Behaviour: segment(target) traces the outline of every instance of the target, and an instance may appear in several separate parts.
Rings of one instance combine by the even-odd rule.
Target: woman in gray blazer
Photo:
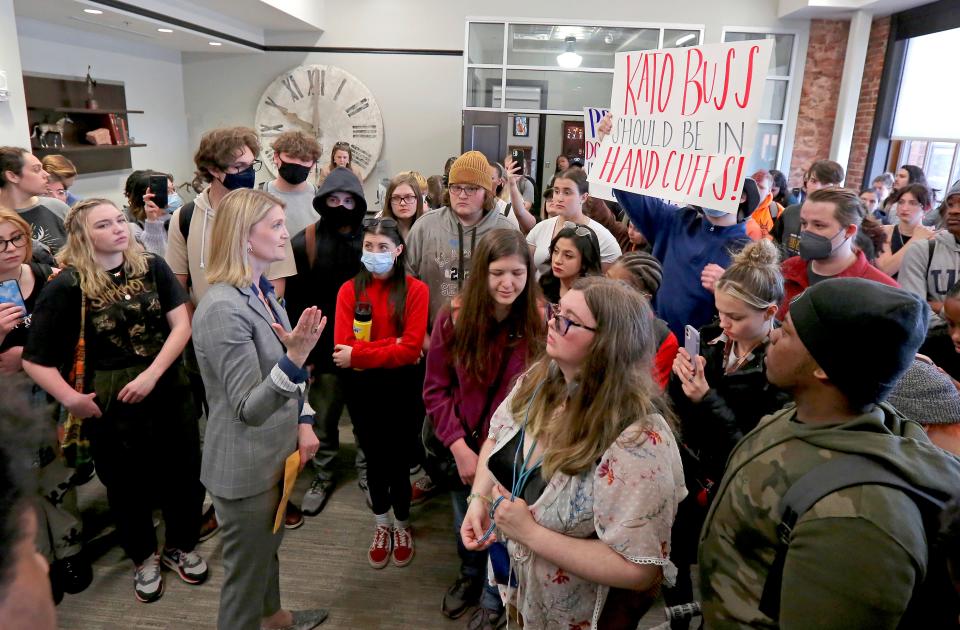
[[[274,519],[281,499],[285,459],[299,449],[301,465],[311,459],[319,445],[312,428],[313,411],[304,403],[307,373],[302,366],[328,321],[316,307],[306,308],[293,328],[263,274],[269,264],[283,259],[289,235],[285,227],[283,202],[264,192],[240,188],[224,196],[214,220],[207,276],[211,286],[201,301],[194,317],[194,343],[209,407],[200,478],[211,495],[222,528],[224,576],[217,626],[222,630],[292,629],[308,630],[320,624],[327,617],[327,610],[287,611],[280,606],[278,551],[284,529],[273,532]]]

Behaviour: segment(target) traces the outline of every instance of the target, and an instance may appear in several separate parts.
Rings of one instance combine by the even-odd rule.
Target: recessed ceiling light
[[[93,9],[84,9],[84,12],[90,14],[95,15],[99,15],[103,14],[103,10]]]
[[[158,32],[165,33],[173,33],[173,31],[172,29],[164,28],[157,28]]]
[[[223,44],[219,42],[209,42],[209,45],[214,46],[220,46]]]

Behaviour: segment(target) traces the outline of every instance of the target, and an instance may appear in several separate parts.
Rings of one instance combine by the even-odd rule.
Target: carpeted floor
[[[328,607],[331,616],[321,629],[379,629],[464,628],[469,615],[450,621],[439,613],[442,595],[454,579],[459,566],[452,531],[452,519],[448,497],[441,495],[411,510],[417,553],[411,565],[401,569],[391,565],[380,571],[370,568],[365,555],[373,534],[373,520],[359,489],[351,466],[354,450],[350,444],[341,451],[339,487],[322,513],[296,530],[286,532],[281,549],[281,592],[285,608]],[[165,595],[153,604],[138,603],[132,589],[132,566],[109,533],[105,490],[96,478],[79,490],[87,535],[98,535],[87,548],[95,558],[93,583],[83,594],[66,595],[58,610],[60,628],[75,630],[214,630],[222,577],[220,536],[215,536],[197,548],[210,565],[210,579],[201,586],[189,586],[165,571]],[[661,606],[654,607],[639,628],[650,628],[662,622]],[[294,496],[297,502],[310,483],[310,468],[301,475]],[[344,441],[353,441],[349,429],[342,431]]]

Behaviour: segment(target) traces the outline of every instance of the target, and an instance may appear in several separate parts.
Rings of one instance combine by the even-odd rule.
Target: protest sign
[[[769,39],[674,49],[617,53],[610,109],[614,118],[613,132],[604,139],[596,154],[589,178],[590,182],[630,191],[729,212],[737,211],[748,159],[753,148],[773,42]]]
[[[584,107],[585,159],[584,168],[587,174],[591,172],[597,151],[600,146],[600,141],[597,136],[597,126],[609,110],[605,108]],[[590,182],[589,196],[611,201],[615,201],[611,187],[600,183]]]

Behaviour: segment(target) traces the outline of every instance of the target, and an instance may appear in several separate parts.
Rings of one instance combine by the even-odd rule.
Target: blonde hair
[[[246,247],[246,243],[255,224],[262,220],[273,207],[285,208],[285,203],[276,197],[260,190],[242,188],[229,192],[220,202],[210,235],[211,251],[210,258],[207,268],[207,280],[211,285],[220,281],[240,288],[249,286],[253,281],[253,272]]]
[[[764,239],[749,244],[733,257],[732,262],[717,282],[716,289],[742,301],[754,309],[763,310],[780,303],[784,295],[784,280],[781,271],[779,249],[771,241]]]
[[[16,211],[5,208],[0,208],[0,223],[8,222],[12,223],[23,233],[26,238],[25,245],[23,249],[24,255],[23,262],[29,261],[32,257],[33,250],[32,245],[32,230],[30,226]]]
[[[92,210],[102,205],[110,206],[120,212],[116,205],[109,200],[101,198],[91,198],[76,203],[67,214],[64,222],[67,235],[66,243],[56,256],[59,267],[73,267],[79,276],[81,290],[89,299],[110,302],[115,301],[115,284],[109,273],[104,269],[96,258],[90,234],[89,215]],[[128,280],[145,276],[148,269],[146,254],[134,238],[128,227],[129,237],[128,245],[123,254],[123,270]]]
[[[534,364],[524,376],[512,401],[511,411],[517,423],[527,419],[527,429],[544,444],[543,477],[548,480],[558,471],[567,475],[575,475],[588,470],[628,427],[639,421],[641,429],[650,429],[648,418],[651,414],[667,414],[667,407],[660,400],[652,378],[652,360],[655,349],[652,311],[637,291],[620,282],[600,277],[577,279],[572,289],[583,293],[587,305],[597,322],[596,331],[586,358],[580,368],[575,388],[569,387],[560,371],[548,356]],[[630,439],[639,439],[643,433],[632,431]]]

